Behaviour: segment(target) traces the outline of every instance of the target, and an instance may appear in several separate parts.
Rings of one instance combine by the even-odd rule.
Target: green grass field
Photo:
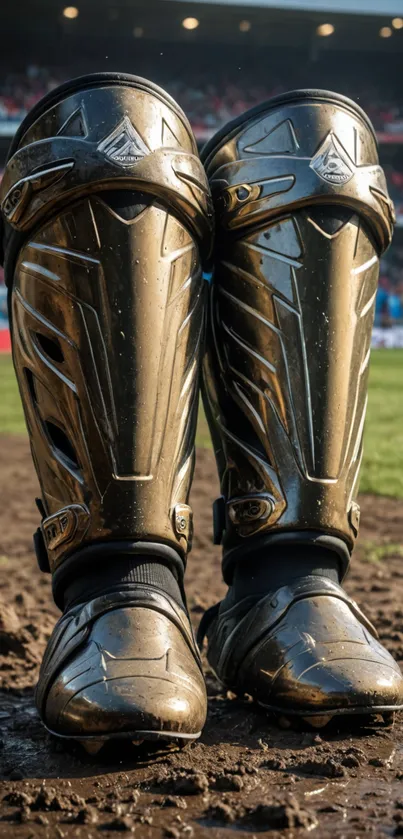
[[[17,434],[26,433],[26,429],[20,401],[19,393],[11,360],[11,356],[2,353],[0,356],[0,433],[13,433]]]
[[[372,353],[370,372],[369,400],[364,442],[364,456],[360,487],[361,491],[394,496],[403,498],[403,350],[377,350]]]
[[[377,350],[372,355],[370,377],[369,400],[365,436],[365,449],[361,481],[361,491],[394,496],[403,498],[403,350]],[[26,433],[17,387],[10,356],[0,355],[0,433]],[[204,415],[201,410],[197,436],[197,446],[210,447],[209,433]]]

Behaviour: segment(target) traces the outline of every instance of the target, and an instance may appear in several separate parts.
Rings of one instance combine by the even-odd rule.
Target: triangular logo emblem
[[[123,167],[132,165],[144,156],[148,155],[149,151],[128,117],[126,115],[114,130],[98,145],[97,150],[104,153],[107,157],[115,163]]]
[[[339,185],[347,183],[354,176],[354,166],[343,147],[336,137],[333,133],[329,133],[325,140],[311,161],[310,166],[316,173],[321,178],[330,183]]]

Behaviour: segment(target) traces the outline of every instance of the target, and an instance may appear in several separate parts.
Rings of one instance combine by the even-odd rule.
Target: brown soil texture
[[[46,733],[37,717],[32,696],[40,659],[58,613],[51,599],[49,578],[38,571],[32,550],[32,534],[39,520],[34,503],[37,487],[25,438],[0,438],[0,475],[3,496],[0,514],[0,647],[1,653],[0,732],[0,836],[15,839],[93,839],[133,834],[140,839],[208,837],[215,839],[268,836],[302,837],[313,831],[317,837],[359,837],[366,832],[376,836],[403,836],[403,719],[398,717],[393,726],[352,730],[297,731],[281,727],[249,701],[224,693],[205,665],[209,696],[209,717],[201,740],[181,750],[162,746],[110,745],[91,758],[79,746],[58,741]],[[367,496],[360,498],[363,514],[361,536],[346,586],[377,626],[382,640],[399,661],[403,662],[403,562],[399,546],[403,541],[403,502]],[[211,502],[218,491],[213,457],[210,451],[200,451],[192,495],[195,518],[195,541],[187,572],[187,590],[194,623],[224,592],[220,569],[219,549],[212,545]]]

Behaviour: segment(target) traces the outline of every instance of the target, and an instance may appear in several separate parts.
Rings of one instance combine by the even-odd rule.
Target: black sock
[[[308,545],[296,545],[292,547],[283,545],[271,548],[269,556],[267,548],[263,548],[254,555],[238,561],[235,566],[232,582],[225,600],[225,604],[228,608],[233,604],[251,596],[262,597],[299,578],[311,575],[324,577],[338,583],[340,579],[340,562],[336,553],[325,548]]]
[[[139,556],[133,557],[125,556],[112,558],[110,562],[101,563],[97,568],[88,569],[79,577],[68,585],[64,594],[64,608],[67,609],[79,603],[83,603],[107,593],[120,592],[136,592],[139,584],[146,584],[156,588],[172,597],[180,605],[184,605],[180,586],[172,570],[161,561],[153,560],[148,556]]]

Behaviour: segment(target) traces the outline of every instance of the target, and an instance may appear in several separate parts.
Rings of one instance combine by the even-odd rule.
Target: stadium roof
[[[317,12],[328,11],[336,13],[355,14],[369,14],[382,16],[389,15],[399,15],[403,14],[403,4],[402,0],[353,0],[309,0],[190,0],[190,2],[198,2],[216,4],[222,4],[274,8],[286,10],[308,10]]]
[[[65,63],[71,47],[76,61],[80,52],[83,60],[88,53],[101,50],[107,55],[112,53],[113,44],[120,40],[130,42],[132,50],[140,49],[140,42],[232,45],[240,48],[254,44],[275,48],[313,48],[323,50],[379,51],[397,54],[403,51],[403,28],[392,27],[394,12],[399,5],[403,17],[403,0],[234,0],[222,0],[218,3],[207,0],[99,0],[61,0],[57,4],[52,0],[16,0],[8,5],[7,12],[2,21],[2,34],[4,43],[13,43],[13,66],[17,63]],[[318,26],[324,23],[331,24],[332,37],[317,37]],[[73,2],[77,12],[75,19],[63,18],[63,8]],[[197,19],[197,28],[189,30],[183,27],[183,20],[190,16]],[[322,6],[345,6],[349,6],[349,12],[321,11]],[[0,53],[0,64],[11,67],[10,57]],[[365,5],[373,11],[358,15],[358,10]],[[380,31],[386,27],[390,32],[390,37],[380,37]],[[382,1],[382,15],[374,16],[374,7],[379,8]],[[242,29],[241,23],[249,23],[249,29]],[[350,14],[353,8],[357,14]]]

